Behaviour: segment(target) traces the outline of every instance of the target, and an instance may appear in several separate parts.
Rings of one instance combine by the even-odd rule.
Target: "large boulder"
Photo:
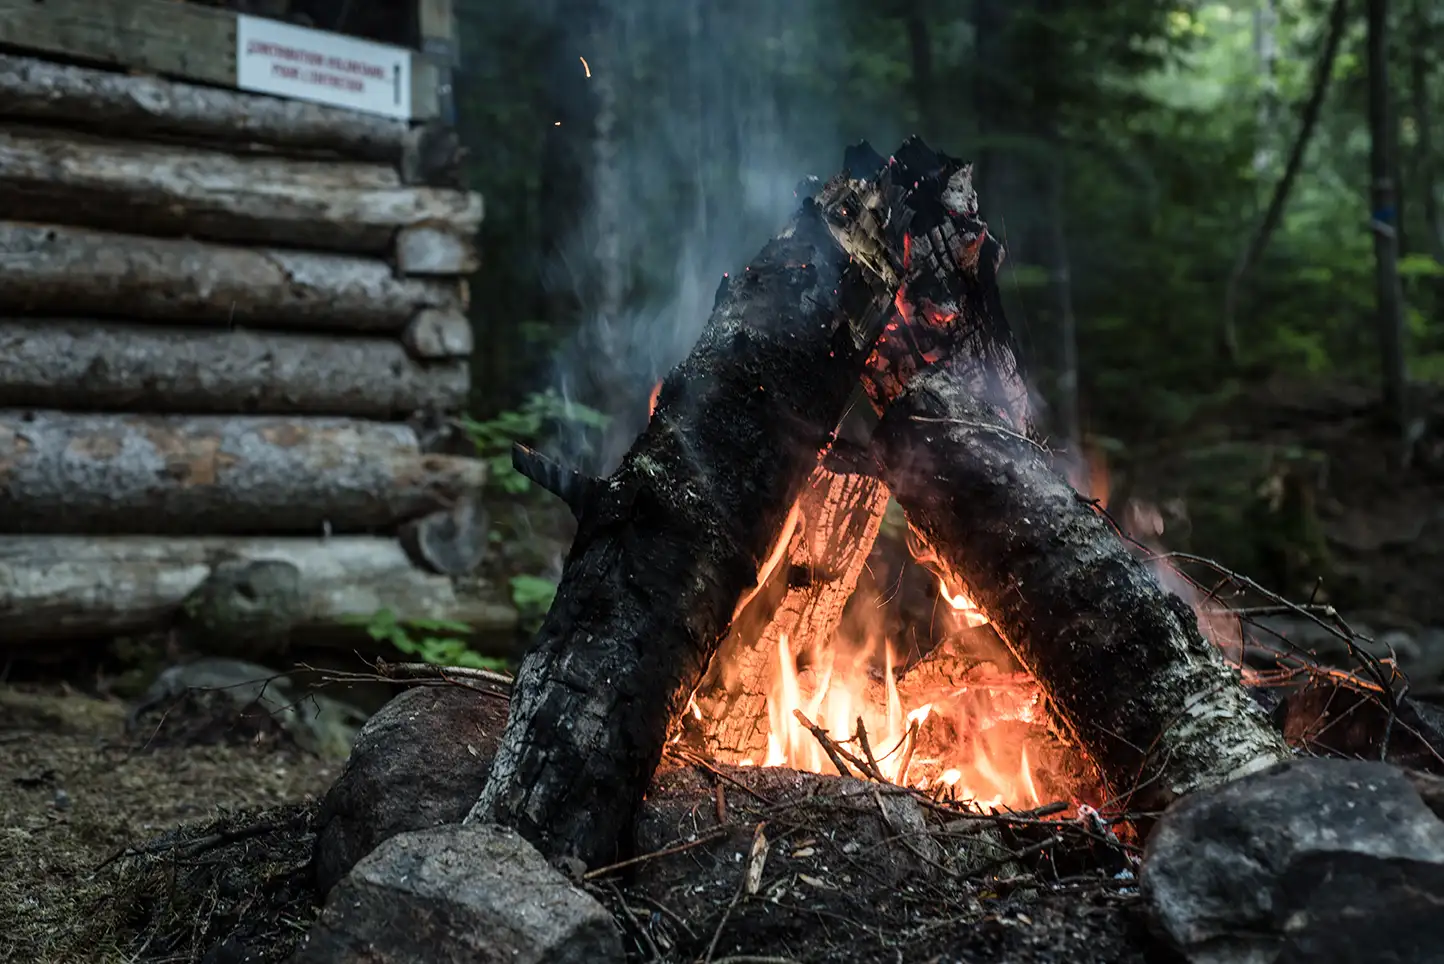
[[[360,861],[384,841],[400,833],[461,822],[483,788],[506,719],[507,703],[497,697],[459,686],[421,686],[402,692],[373,716],[360,731],[343,771],[322,800],[314,862],[318,891],[324,896]]]
[[[1140,882],[1156,928],[1192,964],[1271,964],[1283,961],[1444,961],[1437,918],[1444,906],[1444,827],[1404,771],[1380,762],[1311,759],[1291,761],[1177,802],[1161,818],[1146,846]]]

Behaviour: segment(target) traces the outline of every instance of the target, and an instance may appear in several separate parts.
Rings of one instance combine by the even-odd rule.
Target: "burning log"
[[[837,631],[878,532],[888,501],[888,492],[880,480],[861,473],[839,473],[819,465],[797,504],[787,557],[778,574],[787,587],[761,633],[735,632],[723,647],[698,698],[705,746],[733,757],[761,760],[768,747],[767,697],[776,680],[776,669],[781,658],[796,658],[790,642],[831,639]]]
[[[1114,793],[1133,807],[1156,808],[1179,796],[1261,768],[1288,757],[1287,747],[1217,649],[1202,636],[1190,606],[1165,589],[1145,563],[1134,556],[1102,515],[1049,467],[1042,448],[1004,423],[993,407],[976,399],[967,376],[947,364],[919,374],[882,420],[875,441],[885,478],[916,532],[935,553],[950,585],[960,587],[990,618],[997,631],[1041,685],[1059,724],[1088,752]]]
[[[838,424],[900,282],[900,235],[909,220],[903,192],[886,179],[870,183],[841,176],[830,182],[740,275],[725,280],[701,340],[664,382],[653,419],[612,476],[568,494],[580,524],[556,599],[517,675],[508,725],[486,787],[467,819],[512,824],[549,856],[595,865],[614,858],[661,756],[669,728],[683,714],[745,591],[754,583],[827,440]]]

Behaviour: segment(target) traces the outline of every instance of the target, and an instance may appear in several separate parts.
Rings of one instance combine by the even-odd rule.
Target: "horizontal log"
[[[237,85],[237,12],[197,3],[178,3],[171,0],[65,0],[0,0],[0,45],[59,55],[62,59],[88,61],[226,87]],[[440,116],[440,71],[429,55],[419,50],[410,53],[411,120],[432,120]],[[249,1],[229,6],[266,9],[266,5]]]
[[[91,69],[28,57],[0,54],[0,116],[77,125],[86,130],[111,132],[134,138],[163,135],[237,144],[259,144],[288,150],[333,152],[354,159],[400,164],[409,128],[405,122],[330,106],[173,81],[157,77]]]
[[[376,254],[389,253],[397,229],[424,222],[444,223],[461,235],[474,235],[483,219],[481,196],[459,190],[401,186],[398,172],[391,167],[351,162],[282,159],[269,156],[241,156],[196,148],[90,138],[50,130],[0,130],[0,209],[17,219],[141,231],[152,234]]]
[[[310,638],[344,633],[351,622],[387,609],[403,620],[445,620],[468,624],[477,632],[504,630],[516,624],[516,613],[509,607],[458,593],[450,579],[425,572],[412,564],[397,539],[367,536],[281,539],[202,537],[169,538],[138,536],[0,536],[0,645],[71,639],[86,639],[144,632],[166,627],[177,616],[179,607],[223,562],[273,560],[294,565],[300,574],[301,615],[297,628]]]
[[[410,276],[451,276],[472,273],[479,267],[480,260],[474,239],[469,236],[463,236],[444,225],[423,224],[403,228],[398,233],[393,257],[399,274]]]
[[[428,364],[414,360],[400,341],[386,338],[332,337],[275,332],[166,327],[65,319],[0,319],[0,406],[98,411],[336,415],[379,419],[404,418],[420,410],[459,411],[466,403],[470,387],[469,365],[463,360]]]
[[[458,311],[428,309],[420,312],[411,320],[402,334],[402,342],[413,357],[420,359],[440,359],[469,358],[474,349],[474,334],[470,319]]]
[[[973,600],[1045,692],[1059,724],[1094,762],[1123,809],[1160,809],[1178,796],[1220,783],[1288,757],[1289,750],[1217,648],[1203,637],[1190,606],[1168,590],[1120,538],[1109,522],[1050,468],[1045,451],[999,419],[995,406],[978,401],[970,393],[971,359],[964,357],[958,370],[943,366],[920,373],[882,419],[876,437],[885,479],[913,529],[935,555],[950,587]]]
[[[102,415],[0,409],[0,533],[268,534],[361,531],[387,528],[446,507],[481,487],[486,475],[483,461],[420,453],[415,432],[407,425],[327,418]]]
[[[301,251],[225,246],[184,239],[153,238],[77,227],[0,221],[0,258],[4,282],[0,286],[0,311],[53,314],[119,316],[154,320],[255,326],[400,331],[422,310],[429,308],[460,312],[465,308],[464,286],[435,280],[397,278],[391,266],[379,259]]]

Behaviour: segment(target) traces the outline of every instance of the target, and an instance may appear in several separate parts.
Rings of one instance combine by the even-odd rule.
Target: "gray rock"
[[[1269,964],[1280,961],[1444,961],[1444,946],[1434,922],[1444,901],[1444,824],[1434,815],[1404,772],[1382,763],[1317,759],[1290,761],[1214,790],[1182,798],[1163,815],[1148,841],[1139,882],[1158,931],[1193,964]],[[1375,925],[1390,920],[1387,933]]]
[[[287,732],[299,747],[321,756],[338,759],[346,755],[365,716],[355,707],[320,693],[310,692],[306,687],[278,671],[256,663],[224,657],[205,657],[164,669],[128,716],[128,725],[135,730],[144,716],[154,713],[163,725],[172,715],[171,706],[189,695],[202,694],[215,697],[228,714],[259,713]]]
[[[369,720],[358,735],[347,764],[322,801],[314,864],[318,891],[324,896],[354,865],[385,840],[399,833],[461,822],[480,793],[488,774],[497,741],[505,724],[507,703],[459,686],[413,687],[397,696]]]
[[[604,964],[625,961],[619,933],[608,911],[551,867],[541,855],[513,831],[485,825],[467,825],[408,832],[390,838],[352,869],[331,893],[318,920],[290,958],[290,964],[550,964]]]

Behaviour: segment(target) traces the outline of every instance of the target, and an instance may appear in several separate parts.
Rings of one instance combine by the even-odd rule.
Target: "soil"
[[[178,920],[166,913],[160,896],[175,878],[158,872],[154,857],[117,857],[130,848],[139,848],[184,824],[192,836],[215,835],[217,822],[252,826],[257,813],[300,815],[292,824],[292,849],[305,845],[305,807],[328,787],[340,766],[308,755],[284,739],[246,726],[229,733],[180,720],[176,733],[207,733],[204,742],[149,738],[156,730],[127,734],[125,705],[117,701],[94,698],[65,686],[0,687],[0,865],[10,869],[0,880],[0,960],[44,964],[90,964],[138,960],[194,960],[188,937],[216,938],[205,919]],[[186,854],[172,839],[156,853]]]

